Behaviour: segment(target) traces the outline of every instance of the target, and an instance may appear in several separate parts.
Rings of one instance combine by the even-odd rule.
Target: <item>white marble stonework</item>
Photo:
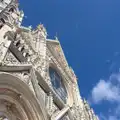
[[[42,24],[38,25],[34,30],[30,27],[21,26],[22,21],[24,16],[24,12],[19,10],[18,5],[18,0],[0,0],[0,120],[99,120],[95,114],[93,110],[86,101],[81,98],[77,82],[77,79],[75,74],[71,67],[68,64],[58,38],[54,38],[56,40],[48,39],[47,32],[45,28]]]

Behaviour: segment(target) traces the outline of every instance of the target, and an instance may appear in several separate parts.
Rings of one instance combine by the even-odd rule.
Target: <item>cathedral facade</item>
[[[69,66],[65,57],[62,49],[60,43],[56,37],[55,40],[47,39],[47,32],[45,28],[42,24],[38,25],[36,29],[32,29],[31,27],[25,27],[21,25],[24,15],[23,11],[20,11],[18,7],[18,0],[0,0],[0,120],[98,120],[98,117],[94,113],[93,109],[89,105],[86,100],[83,100],[80,95],[76,76],[74,72],[70,66]]]

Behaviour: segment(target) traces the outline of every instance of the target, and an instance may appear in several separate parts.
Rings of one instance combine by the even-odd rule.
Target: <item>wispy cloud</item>
[[[109,116],[109,120],[117,120],[119,119],[115,116]]]
[[[110,116],[106,117],[105,116],[101,114],[100,116],[100,120],[119,120],[116,116],[108,115]]]

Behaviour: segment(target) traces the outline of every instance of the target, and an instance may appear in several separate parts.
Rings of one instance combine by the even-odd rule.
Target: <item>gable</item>
[[[68,64],[63,51],[59,41],[57,40],[52,40],[48,39],[47,42],[47,46],[50,51],[52,54],[56,59],[59,64],[64,68],[68,67]]]
[[[66,71],[66,75],[67,73],[68,75],[74,83],[75,82],[77,81],[77,78],[73,70],[68,64],[63,51],[59,41],[57,40],[47,40],[47,46],[50,51],[55,58],[56,60],[60,65],[63,69],[64,70]]]

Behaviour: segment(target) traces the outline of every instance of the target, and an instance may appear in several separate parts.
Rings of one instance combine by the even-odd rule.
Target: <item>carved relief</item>
[[[10,74],[12,74],[24,82],[30,89],[34,94],[35,100],[39,103],[37,107],[36,108],[41,104],[45,104],[46,106],[46,110],[50,120],[52,117],[50,116],[54,116],[53,120],[58,120],[59,118],[62,120],[70,120],[68,113],[69,110],[72,114],[72,118],[75,120],[92,120],[96,117],[94,113],[89,107],[89,105],[84,103],[80,101],[80,97],[78,88],[77,83],[77,78],[73,70],[69,67],[61,47],[59,42],[57,38],[53,43],[47,44],[47,32],[44,26],[41,24],[34,30],[33,30],[29,27],[25,27],[21,26],[21,23],[24,16],[24,13],[19,11],[18,8],[18,3],[14,0],[2,0],[4,1],[0,1],[0,6],[1,4],[2,8],[0,11],[0,27],[1,33],[0,50],[0,57],[4,58],[4,62],[3,60],[1,61],[5,64],[1,64],[7,66],[5,67],[10,69],[15,65],[16,68],[20,70],[19,72],[15,71],[10,72]],[[52,88],[54,87],[50,79],[49,69],[50,65],[54,65],[56,69],[57,70],[58,70],[61,77],[57,80],[59,80],[58,84],[62,85],[62,82],[63,82],[66,91],[65,91],[67,95],[69,96],[65,97],[67,100],[66,104],[62,99],[63,95],[60,100],[60,96],[63,92],[64,94],[64,89],[58,89],[59,87],[57,88],[59,92],[59,94],[56,94],[55,90]],[[17,48],[11,53],[9,50],[7,53],[8,47],[10,51],[10,49],[6,42],[4,44],[4,36],[7,31],[10,31],[11,33],[9,36],[10,40],[12,40],[12,44]],[[15,105],[10,103],[7,101],[0,101],[4,104],[0,104],[0,109],[1,106],[8,111],[12,113],[15,113],[16,107]],[[21,99],[21,94],[17,95],[10,91],[6,89],[0,89],[0,94],[5,94],[3,93],[9,94],[17,99]],[[17,49],[20,52],[24,58],[26,58],[26,59],[20,62],[20,60],[17,56],[17,52],[14,51]],[[43,86],[39,87],[36,72],[38,72],[41,77],[39,81]],[[24,66],[25,65],[29,64],[30,63],[32,67],[28,70],[23,70]],[[1,116],[1,114],[0,115],[0,119],[4,117],[5,117],[5,115]],[[6,47],[6,52],[2,49]],[[54,75],[53,80],[57,76]],[[55,103],[59,101],[59,105]],[[7,4],[6,5],[3,3],[7,2]],[[63,81],[61,82],[59,81],[63,79]],[[42,87],[45,86],[44,90]],[[5,11],[2,13],[3,9]],[[4,53],[5,57],[1,55],[3,55]],[[37,120],[41,118],[40,116]],[[8,38],[5,38],[6,41],[7,39]],[[0,110],[0,114],[1,113],[1,109]],[[36,115],[37,116],[35,112],[34,115]],[[39,111],[35,111],[38,112],[39,114]],[[15,55],[14,52],[16,53]],[[26,96],[27,97],[28,93]],[[74,100],[74,105],[73,103]]]
[[[23,72],[12,72],[12,74],[20,79],[24,82],[29,86],[30,84],[30,79],[31,81],[30,74],[27,72],[21,71]]]
[[[20,63],[10,51],[8,51],[4,60],[4,63],[7,64],[16,64],[16,63],[20,64]]]

